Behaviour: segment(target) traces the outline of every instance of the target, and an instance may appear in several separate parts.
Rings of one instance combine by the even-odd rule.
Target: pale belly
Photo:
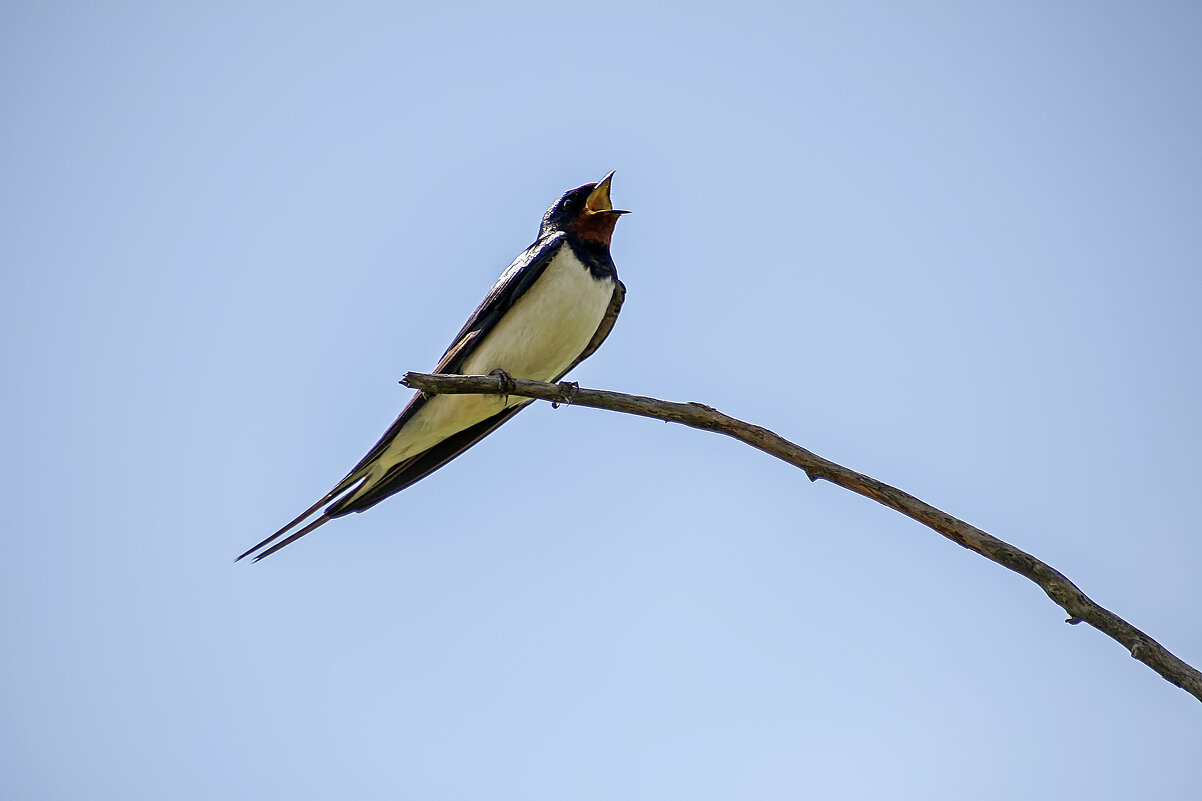
[[[501,368],[513,377],[546,381],[561,375],[588,345],[598,328],[611,300],[615,285],[613,278],[595,279],[565,246],[553,260],[539,279],[497,323],[464,362],[461,372],[468,375],[485,375]],[[377,461],[372,472],[383,472],[393,465],[430,448],[448,436],[489,418],[507,407],[529,403],[528,399],[490,395],[440,395],[428,400],[407,424]]]

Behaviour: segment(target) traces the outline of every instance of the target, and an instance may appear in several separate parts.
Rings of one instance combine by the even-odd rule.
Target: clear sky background
[[[0,796],[9,799],[1116,799],[1194,796],[1202,785],[1202,707],[1088,626],[1072,627],[1036,586],[894,513],[722,437],[611,413],[536,405],[450,467],[365,514],[343,518],[259,565],[231,560],[324,494],[378,438],[410,395],[396,379],[432,365],[495,278],[534,237],[541,214],[562,192],[616,169],[614,201],[624,209],[612,251],[630,295],[611,339],[572,376],[584,385],[708,403],[913,493],[1039,556],[1186,660],[1202,666],[1201,496],[1202,12],[1196,3],[647,4],[622,2],[512,6],[363,3],[7,3],[0,15],[0,333],[4,338],[0,569]]]

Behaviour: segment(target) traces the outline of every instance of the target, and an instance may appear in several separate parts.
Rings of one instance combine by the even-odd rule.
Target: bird
[[[612,171],[599,181],[568,190],[543,216],[536,240],[504,271],[452,341],[435,368],[435,373],[473,375],[493,374],[555,382],[597,350],[613,329],[626,295],[609,250],[618,217],[629,212],[614,209],[610,198]],[[498,395],[428,395],[418,392],[373,447],[330,492],[281,529],[237,557],[236,562],[254,553],[256,563],[338,517],[365,511],[429,475],[467,450],[531,403],[531,399]],[[279,542],[275,542],[321,510],[321,515]]]

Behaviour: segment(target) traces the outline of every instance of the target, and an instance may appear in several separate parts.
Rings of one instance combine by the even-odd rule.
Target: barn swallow
[[[479,375],[502,371],[510,376],[555,382],[597,350],[612,330],[626,294],[608,248],[619,216],[628,212],[613,209],[610,197],[611,172],[598,183],[581,186],[566,193],[544,214],[537,239],[506,269],[444,353],[433,372],[448,374]],[[283,528],[239,556],[235,562],[254,553],[259,561],[333,519],[368,509],[447,464],[531,403],[531,399],[494,395],[439,395],[427,397],[418,392],[371,450],[331,491]],[[324,508],[320,516],[280,542],[271,544]]]

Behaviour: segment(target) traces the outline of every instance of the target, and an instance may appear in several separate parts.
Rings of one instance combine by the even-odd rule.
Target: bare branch
[[[555,384],[514,378],[506,381],[496,376],[454,376],[409,372],[401,383],[430,394],[506,394],[621,412],[667,421],[727,435],[802,469],[812,481],[822,479],[872,499],[927,526],[956,543],[1031,580],[1068,613],[1070,625],[1085,622],[1122,644],[1134,658],[1146,664],[1168,681],[1202,701],[1202,674],[1125,620],[1095,603],[1064,575],[1033,556],[894,487],[823,458],[762,427],[743,422],[699,403],[680,403],[601,390],[580,388],[569,382]]]

